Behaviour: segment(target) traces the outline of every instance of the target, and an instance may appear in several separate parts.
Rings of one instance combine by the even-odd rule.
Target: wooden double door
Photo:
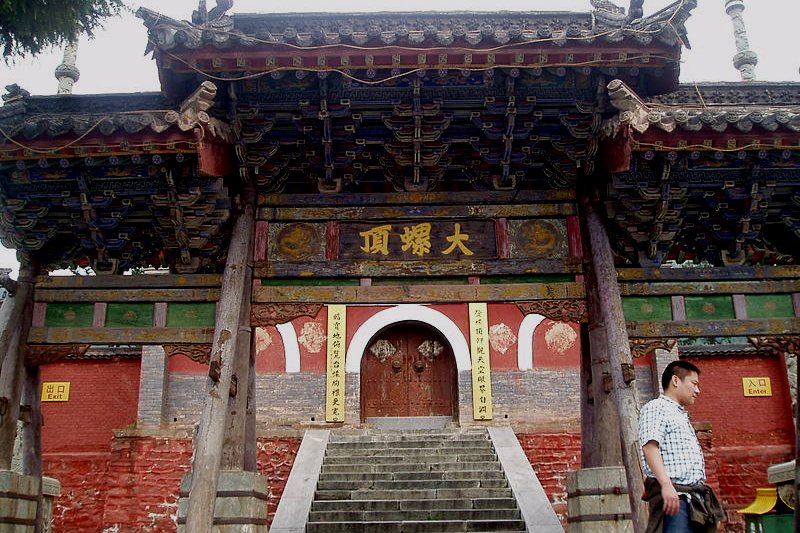
[[[361,406],[362,420],[371,417],[450,416],[455,417],[457,401],[457,376],[454,358],[450,346],[439,333],[417,324],[401,324],[383,331],[372,339],[362,357],[361,374]]]

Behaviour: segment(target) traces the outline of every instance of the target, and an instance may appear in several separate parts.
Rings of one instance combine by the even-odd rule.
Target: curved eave
[[[534,44],[561,47],[574,42],[597,46],[605,44],[643,46],[654,44],[673,46],[687,43],[684,24],[695,4],[695,0],[681,0],[648,17],[630,22],[623,14],[604,11],[584,13],[556,12],[505,12],[334,13],[272,14],[237,14],[230,17],[226,16],[202,26],[169,18],[141,7],[137,13],[148,29],[151,42],[161,49],[176,52],[201,49],[208,46],[219,49],[244,49],[266,46],[284,45],[299,47],[314,47],[340,45],[374,48],[393,45],[419,47],[484,47],[523,44]]]
[[[642,147],[635,144],[663,142],[666,146],[678,143],[686,144],[699,140],[699,149],[742,148],[737,139],[744,139],[751,148],[764,147],[757,141],[778,139],[783,135],[790,135],[793,139],[800,130],[800,84],[749,83],[745,84],[717,84],[701,86],[684,86],[675,93],[648,100],[644,100],[622,82],[615,80],[608,85],[611,105],[619,112],[605,123],[606,135],[612,135],[622,127],[630,127],[635,150]],[[707,137],[722,140],[728,144],[720,146],[713,142],[709,144],[703,140]],[[787,143],[779,142],[777,148],[786,147]],[[673,134],[676,130],[681,132],[680,137]]]

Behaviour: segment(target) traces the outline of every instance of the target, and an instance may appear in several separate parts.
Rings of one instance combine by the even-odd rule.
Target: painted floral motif
[[[491,348],[502,354],[505,354],[511,346],[517,342],[517,338],[512,329],[502,322],[491,326],[489,330],[489,340]]]
[[[549,326],[544,336],[548,348],[558,355],[563,355],[573,346],[577,339],[577,334],[569,324],[561,322],[552,322]]]
[[[273,340],[269,331],[266,328],[258,327],[256,329],[255,327],[256,337],[255,343],[256,355],[262,352],[272,345],[274,341]]]
[[[311,353],[319,353],[324,345],[325,344],[326,336],[322,324],[311,321],[305,323],[301,329],[301,333],[298,337],[298,342]]]

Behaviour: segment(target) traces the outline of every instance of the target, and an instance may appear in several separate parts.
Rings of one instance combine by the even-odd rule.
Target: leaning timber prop
[[[245,202],[233,228],[222,284],[211,351],[205,406],[194,439],[194,457],[185,531],[211,531],[212,527],[217,484],[220,474],[224,435],[227,426],[228,404],[235,359],[243,303],[247,289],[248,258],[254,225],[254,206],[249,202]]]

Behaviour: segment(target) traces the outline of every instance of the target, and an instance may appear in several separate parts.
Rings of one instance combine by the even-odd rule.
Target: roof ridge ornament
[[[206,0],[199,0],[198,10],[193,11],[192,18],[192,23],[199,25],[207,25],[216,21],[225,16],[226,12],[233,7],[233,0],[216,0],[216,6],[209,11],[207,11]]]
[[[742,81],[753,81],[756,79],[755,68],[758,62],[758,55],[750,49],[747,33],[742,14],[745,8],[744,0],[726,0],[725,8],[727,14],[731,17],[733,25],[735,43],[737,51],[733,59],[733,64],[736,69],[740,71]]]

